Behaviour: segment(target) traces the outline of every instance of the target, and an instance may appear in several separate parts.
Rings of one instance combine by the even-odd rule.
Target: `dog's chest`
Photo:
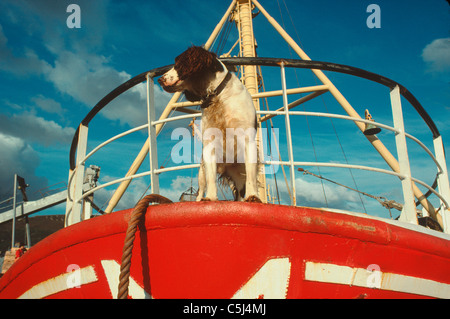
[[[218,129],[224,133],[226,132],[226,128],[230,126],[233,116],[230,112],[225,106],[225,104],[221,102],[218,98],[213,98],[209,106],[203,110],[202,121],[202,130],[210,129],[210,128],[214,129]]]

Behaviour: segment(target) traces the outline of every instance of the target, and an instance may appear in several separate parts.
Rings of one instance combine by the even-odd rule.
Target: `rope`
[[[156,194],[151,194],[144,197],[135,207],[130,217],[127,230],[123,249],[120,272],[118,290],[118,299],[127,299],[128,297],[129,276],[130,276],[131,261],[133,245],[138,224],[142,221],[145,214],[150,203],[160,203],[158,204],[172,203],[172,201],[160,195]]]
[[[307,174],[332,183],[351,190],[376,200],[384,207],[388,209],[391,217],[392,219],[391,208],[401,211],[403,207],[404,206],[398,203],[393,200],[388,200],[387,198],[380,196],[375,196],[350,187],[337,182],[326,178],[320,175],[315,174],[301,168],[298,168],[298,171],[303,172],[304,175]]]

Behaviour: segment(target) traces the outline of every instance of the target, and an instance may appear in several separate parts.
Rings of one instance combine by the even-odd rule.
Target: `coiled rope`
[[[141,199],[135,207],[131,215],[129,220],[125,238],[122,256],[119,280],[118,291],[118,299],[128,299],[128,291],[131,263],[132,251],[136,232],[138,224],[142,221],[145,214],[150,203],[157,203],[159,204],[172,203],[172,201],[160,195],[156,194],[150,194]]]

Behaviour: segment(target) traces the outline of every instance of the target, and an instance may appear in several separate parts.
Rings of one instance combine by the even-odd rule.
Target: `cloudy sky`
[[[192,44],[203,45],[230,3],[222,0],[119,1],[115,0],[1,0],[0,8],[0,201],[11,196],[14,172],[24,177],[30,186],[28,192],[32,198],[38,198],[40,189],[68,181],[69,149],[76,127],[94,105],[111,90],[134,76],[157,67],[172,64],[174,58]],[[302,47],[312,59],[351,65],[384,75],[404,85],[415,95],[435,121],[446,143],[450,139],[448,121],[450,110],[450,7],[446,0],[415,1],[361,0],[334,1],[262,0],[260,2]],[[371,150],[364,138],[352,123],[303,117],[293,126],[296,161],[343,162],[387,168],[386,164]],[[145,87],[141,85],[129,91],[103,110],[90,124],[88,149],[91,149],[109,137],[146,122]],[[361,211],[380,208],[356,193],[300,172],[296,177],[299,205],[330,206]],[[391,123],[389,92],[386,88],[340,75],[327,73],[360,115],[368,107],[376,121]],[[87,164],[102,166],[100,184],[123,176],[144,142],[145,134],[137,134],[111,145]],[[304,167],[312,172],[375,195],[398,200],[400,185],[397,180],[358,171],[345,171],[342,177],[330,170]],[[259,56],[297,58],[260,13],[253,21]],[[168,197],[175,199],[192,184],[196,188],[196,171],[191,170],[184,173],[170,174],[164,180],[161,187]],[[404,107],[406,127],[413,135],[426,139],[428,147],[432,148],[429,131],[407,103]],[[412,169],[418,178],[430,183],[434,180],[435,169],[424,169],[431,162],[411,145]],[[343,113],[329,95],[304,104],[300,110]],[[121,202],[121,207],[131,207],[148,188],[148,178],[132,183],[132,192]],[[289,87],[318,84],[311,74],[299,71],[290,75]],[[81,28],[69,28],[67,7],[72,3],[78,4],[81,10]],[[281,202],[288,203],[282,171],[278,170],[277,176],[268,175],[267,180],[275,193],[274,180],[278,180]],[[379,28],[369,28],[367,7],[374,2],[380,7]],[[267,70],[266,87],[279,89],[279,70]],[[160,163],[170,167],[170,143],[160,147]],[[157,113],[171,97],[156,86]],[[394,154],[393,135],[383,131],[379,136]],[[220,53],[229,51],[238,35],[232,30]],[[102,206],[112,192],[110,187],[99,194],[96,203]],[[168,126],[159,139],[169,139],[172,126]],[[268,101],[270,109],[281,107],[279,100]],[[283,120],[274,121],[274,126],[284,130]],[[282,132],[279,141],[281,150],[286,146]],[[61,206],[50,211],[54,214],[65,210]],[[368,189],[374,181],[379,184],[375,189]],[[214,49],[221,50],[216,42]]]

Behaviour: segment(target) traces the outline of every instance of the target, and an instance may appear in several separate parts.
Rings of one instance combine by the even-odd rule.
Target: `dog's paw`
[[[210,201],[212,200],[206,197],[204,198],[202,198],[201,201]]]
[[[245,198],[245,202],[259,203],[263,203],[262,202],[257,196],[253,195],[249,196],[246,200]]]

